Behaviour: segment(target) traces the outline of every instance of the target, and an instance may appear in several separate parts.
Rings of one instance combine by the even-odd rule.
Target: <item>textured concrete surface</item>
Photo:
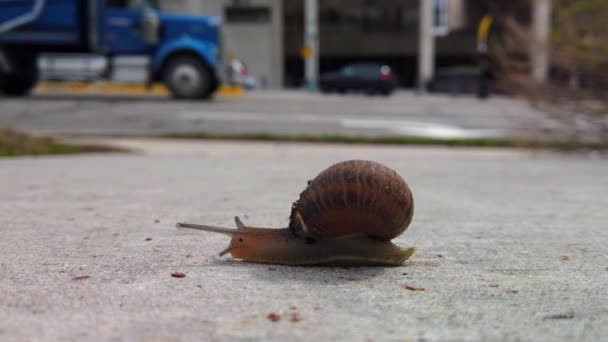
[[[119,142],[123,145],[137,146],[149,153],[135,156],[113,155],[1,159],[0,169],[0,340],[182,340],[189,341],[244,340],[276,341],[299,340],[383,341],[388,340],[487,340],[599,341],[608,337],[608,198],[608,160],[588,156],[580,157],[518,151],[391,147],[205,142]],[[395,168],[410,184],[417,203],[413,224],[395,243],[418,246],[418,252],[400,268],[308,268],[250,264],[216,256],[229,242],[224,236],[174,229],[175,222],[184,221],[233,226],[232,216],[239,214],[246,223],[279,227],[286,224],[290,205],[310,178],[334,162],[352,158],[374,159]],[[172,272],[184,272],[184,278],[171,277]],[[407,290],[406,285],[425,291]]]

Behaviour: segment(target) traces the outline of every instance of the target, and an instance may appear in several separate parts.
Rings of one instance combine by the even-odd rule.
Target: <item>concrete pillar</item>
[[[429,83],[433,78],[435,59],[435,44],[433,30],[433,0],[419,0],[419,35],[418,40],[419,44],[418,51],[418,87],[420,91],[426,91]]]
[[[549,64],[549,39],[551,23],[551,0],[534,0],[532,4],[532,26],[533,38],[534,38],[530,47],[531,75],[534,80],[539,83],[545,83],[547,79]]]
[[[319,43],[318,36],[319,38],[318,21],[318,0],[305,0],[304,3],[305,21],[304,34],[305,50],[307,50],[305,61],[305,78],[307,87],[312,91],[316,91],[318,87],[319,61]]]
[[[283,5],[283,0],[271,0],[271,19],[272,41],[272,65],[271,88],[283,88],[284,72],[284,54],[283,33],[284,29],[283,20],[284,16]]]

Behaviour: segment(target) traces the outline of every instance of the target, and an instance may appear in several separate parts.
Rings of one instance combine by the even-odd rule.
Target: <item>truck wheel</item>
[[[214,82],[210,72],[200,59],[194,56],[188,55],[178,55],[170,59],[164,69],[163,74],[163,81],[169,89],[174,97],[183,99],[204,98],[208,98],[213,91]]]
[[[37,67],[36,56],[17,56],[13,61],[12,59],[13,65],[17,68],[9,73],[0,70],[0,92],[10,96],[20,96],[27,95],[36,84],[38,82],[39,72]]]

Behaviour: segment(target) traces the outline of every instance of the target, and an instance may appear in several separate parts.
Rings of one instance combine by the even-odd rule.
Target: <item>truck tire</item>
[[[214,79],[210,71],[200,58],[192,55],[178,55],[170,58],[164,68],[162,76],[163,81],[170,91],[174,98],[182,99],[209,98],[215,89],[214,84]]]
[[[13,55],[8,58],[11,58],[11,63],[15,69],[8,72],[6,71],[0,70],[0,92],[10,96],[23,96],[29,94],[38,81],[39,77],[39,73],[37,65],[37,57],[34,55]]]

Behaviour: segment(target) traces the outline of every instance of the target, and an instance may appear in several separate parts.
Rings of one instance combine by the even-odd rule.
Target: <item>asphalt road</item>
[[[488,149],[476,150],[408,147],[277,144],[261,143],[122,140],[114,143],[140,149],[141,155],[96,155],[2,159],[0,163],[0,340],[68,341],[73,340],[293,341],[484,340],[600,341],[608,335],[608,211],[608,161],[600,158]],[[394,242],[404,246],[417,246],[417,253],[400,268],[305,268],[250,264],[216,256],[229,242],[224,236],[175,229],[174,222],[183,221],[232,226],[232,217],[239,214],[247,224],[276,227],[286,226],[291,204],[311,177],[332,163],[351,158],[372,158],[394,168],[409,182],[416,200],[416,214],[408,231]],[[172,272],[184,272],[184,278],[171,277]],[[425,288],[418,292],[404,287]]]
[[[280,92],[250,92],[241,97],[218,97],[214,102],[190,101],[175,101],[168,98],[145,96],[136,97],[120,96],[61,95],[44,93],[23,99],[4,98],[0,100],[0,126],[6,126],[31,132],[71,134],[103,134],[150,135],[172,133],[268,133],[284,135],[329,135],[333,134],[350,135],[399,135],[444,138],[517,136],[528,121],[536,119],[540,116],[523,101],[497,97],[484,101],[468,96],[455,97],[440,95],[418,96],[410,92],[400,92],[388,98],[383,97],[324,95],[284,91]]]

